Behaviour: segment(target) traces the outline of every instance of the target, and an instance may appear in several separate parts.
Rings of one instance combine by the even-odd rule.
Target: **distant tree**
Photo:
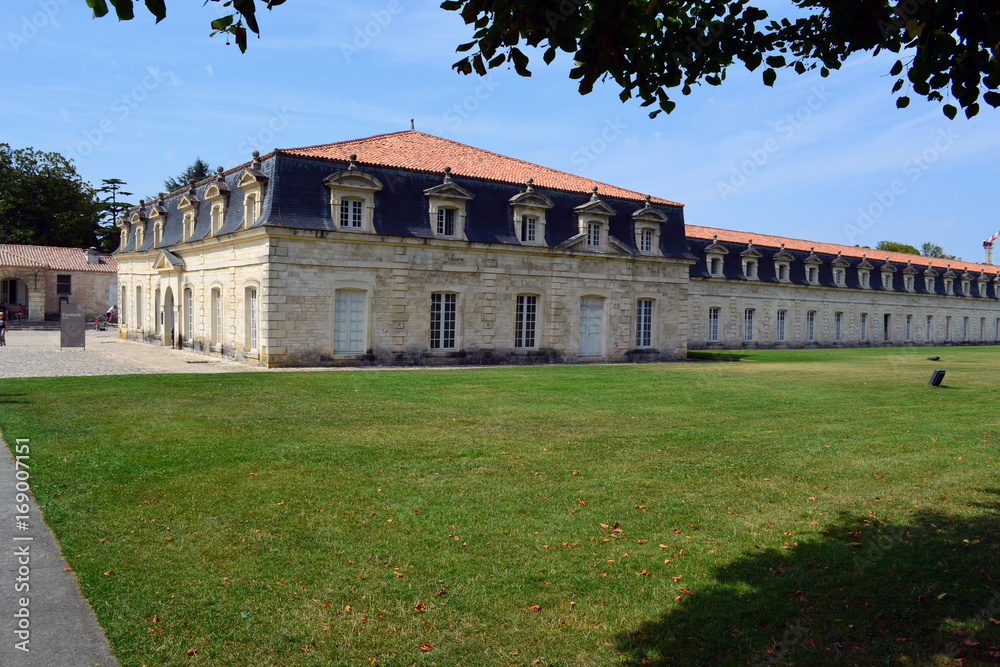
[[[103,212],[102,218],[98,232],[98,237],[101,244],[99,248],[104,252],[110,252],[115,249],[119,238],[116,223],[119,214],[134,205],[124,200],[134,193],[124,191],[125,182],[116,178],[102,179],[102,187],[97,191],[106,196],[101,201]],[[122,200],[117,199],[122,196]]]
[[[93,187],[79,176],[71,162],[59,153],[38,151],[32,148],[14,149],[5,143],[0,143],[0,243],[78,247],[98,246],[98,232],[103,206]]]
[[[914,247],[910,245],[902,243],[890,241],[879,241],[876,247],[877,250],[881,250],[893,252],[897,252],[915,255],[920,255],[920,252]]]
[[[209,164],[197,157],[194,162],[190,165],[176,178],[168,178],[163,182],[167,192],[173,192],[187,187],[191,180],[200,181],[206,179],[214,173]]]
[[[928,257],[940,258],[953,260],[960,259],[954,255],[946,254],[941,246],[926,241],[922,246],[922,250],[921,254]]]

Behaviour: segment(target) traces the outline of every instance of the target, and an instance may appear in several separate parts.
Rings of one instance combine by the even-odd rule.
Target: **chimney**
[[[94,247],[90,247],[85,250],[84,251],[88,263],[93,264],[100,264],[100,254],[98,250]]]

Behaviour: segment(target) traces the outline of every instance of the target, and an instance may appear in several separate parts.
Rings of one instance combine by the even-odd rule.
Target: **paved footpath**
[[[18,497],[18,482],[30,484],[32,479],[18,480],[12,451],[17,447],[16,434],[6,434],[9,442],[0,442],[0,667],[106,667],[118,665],[93,611],[80,593],[75,575],[69,568],[50,529],[44,524],[38,506],[30,498],[25,530],[19,530],[16,517],[23,516]],[[176,373],[250,372],[263,370],[190,352],[117,339],[117,330],[103,332],[87,331],[86,348],[59,350],[59,331],[20,331],[15,328],[8,332],[7,345],[0,348],[0,391],[12,384],[10,378],[41,376],[73,376]],[[28,584],[29,590],[16,590],[24,584]],[[30,459],[21,459],[30,465]]]
[[[172,373],[258,372],[267,370],[232,361],[192,352],[119,339],[117,329],[100,332],[91,330],[86,331],[86,347],[61,349],[59,331],[24,331],[14,328],[7,333],[7,345],[0,348],[0,379],[17,377],[113,375]]]

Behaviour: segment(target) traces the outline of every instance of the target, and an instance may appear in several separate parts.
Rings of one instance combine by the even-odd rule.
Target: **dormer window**
[[[154,231],[153,240],[153,247],[160,247],[162,240],[162,235],[163,227],[162,222],[158,221],[154,224],[153,233]]]
[[[814,248],[810,248],[810,255],[804,260],[807,283],[811,285],[819,285],[819,267],[823,261],[814,253]]]
[[[360,170],[356,161],[357,155],[351,153],[348,168],[335,173],[324,179],[324,183],[330,190],[331,217],[339,230],[344,231],[374,233],[374,224],[375,193],[381,190],[383,185],[377,178]]]
[[[882,272],[882,285],[883,289],[890,290],[892,287],[892,273]]]
[[[259,216],[259,202],[257,193],[247,194],[245,198],[245,211],[244,228],[249,228],[254,224]]]
[[[904,290],[908,292],[913,292],[915,283],[914,277],[917,271],[912,265],[912,261],[908,261],[906,266],[903,270],[903,282]]]
[[[510,198],[509,203],[513,210],[513,224],[518,240],[521,244],[536,245],[545,245],[545,236],[546,212],[553,207],[553,202],[545,195],[534,190],[533,185],[533,179],[528,178],[525,191]]]
[[[453,181],[450,167],[445,167],[443,181],[441,185],[423,190],[429,201],[429,210],[431,229],[438,237],[466,239],[466,203],[474,198],[473,194]]]
[[[861,288],[869,288],[869,272],[866,270],[859,270],[858,275],[859,280],[859,284]]]
[[[647,253],[651,252],[653,248],[653,229],[640,229],[640,241],[639,246],[640,252]]]
[[[211,202],[210,217],[210,235],[214,236],[221,233],[225,217],[225,211],[230,192],[229,186],[225,181],[222,167],[218,167],[216,176],[209,184],[206,188],[203,195],[204,199]]]
[[[244,229],[249,228],[255,224],[261,215],[265,188],[269,179],[262,170],[262,165],[259,152],[255,150],[252,154],[252,159],[250,167],[244,170],[237,181],[237,186],[244,190]]]
[[[704,251],[706,256],[707,266],[710,276],[720,278],[724,277],[723,270],[723,258],[729,252],[727,247],[718,242],[718,235],[714,235],[712,243],[707,246]]]
[[[144,238],[143,227],[136,227],[136,251],[143,245]]]
[[[914,290],[913,276],[909,275],[904,275],[904,287],[906,291],[911,292]]]
[[[925,277],[925,288],[927,292],[935,292],[935,282],[934,277]]]
[[[342,198],[340,201],[339,221],[340,227],[349,229],[358,230],[363,227],[363,210],[364,204],[363,200],[354,198]]]
[[[775,268],[776,279],[780,282],[789,282],[790,278],[790,264],[796,258],[786,249],[783,242],[779,251],[772,256],[772,260]]]
[[[758,272],[759,260],[763,255],[753,246],[752,239],[750,239],[746,249],[740,253],[744,278],[748,280],[758,280]]]
[[[194,214],[189,212],[184,215],[183,222],[183,241],[187,241],[193,236],[195,223],[195,218]]]
[[[949,278],[944,278],[944,288],[945,294],[949,295],[953,294],[953,279]]]
[[[451,237],[455,236],[455,228],[456,210],[452,208],[438,208],[437,213],[436,235],[441,236]]]
[[[602,224],[595,222],[590,222],[587,226],[587,246],[590,248],[600,248],[602,243]]]
[[[844,259],[841,252],[838,252],[838,256],[830,263],[833,268],[834,283],[838,287],[844,287],[846,280],[846,268],[850,266],[848,260]]]
[[[538,219],[537,217],[530,215],[523,215],[521,219],[519,239],[522,243],[532,243],[536,242],[537,235]]]
[[[659,239],[661,227],[668,219],[666,215],[651,205],[651,197],[646,195],[644,207],[634,212],[632,216],[636,242],[636,246],[643,255],[658,254],[660,245]]]

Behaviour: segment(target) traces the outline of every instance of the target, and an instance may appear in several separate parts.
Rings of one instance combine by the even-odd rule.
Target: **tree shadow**
[[[715,570],[713,586],[683,595],[676,608],[615,639],[627,665],[1000,665],[1000,497],[995,489],[976,492],[978,516],[962,519],[942,510],[920,512],[907,526],[882,523],[873,516],[843,517],[818,540],[801,542],[786,549],[770,549],[729,563]]]

